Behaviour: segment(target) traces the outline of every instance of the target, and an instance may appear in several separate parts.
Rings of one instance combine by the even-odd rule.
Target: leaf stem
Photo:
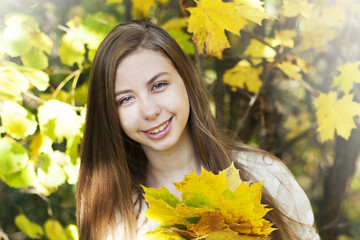
[[[81,69],[79,69],[73,72],[64,79],[58,86],[54,92],[52,96],[53,99],[55,99],[57,95],[60,91],[66,84],[68,82],[73,78],[75,77],[79,78],[76,76],[81,74]],[[74,80],[75,82],[75,79]]]

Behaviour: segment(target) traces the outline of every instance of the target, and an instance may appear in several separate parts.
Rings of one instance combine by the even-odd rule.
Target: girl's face
[[[121,126],[125,133],[133,140],[141,144],[144,150],[161,151],[170,151],[176,148],[177,144],[189,140],[189,133],[187,125],[190,109],[188,97],[186,89],[183,80],[169,59],[160,53],[146,49],[139,49],[123,59],[117,68],[115,83],[115,96],[118,108],[118,114]]]

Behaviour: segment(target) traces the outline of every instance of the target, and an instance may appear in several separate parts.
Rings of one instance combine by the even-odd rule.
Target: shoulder
[[[254,151],[256,152],[237,152],[235,155],[235,160],[245,167],[252,177],[254,182],[259,182],[264,181],[264,189],[275,199],[285,215],[299,223],[301,223],[294,227],[299,228],[297,232],[301,232],[302,238],[300,239],[319,239],[319,238],[314,227],[314,216],[310,202],[304,191],[298,183],[293,175],[283,162],[278,159],[267,154]]]

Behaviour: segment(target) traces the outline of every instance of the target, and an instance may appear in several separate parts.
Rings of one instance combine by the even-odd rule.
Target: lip
[[[155,140],[160,139],[164,137],[170,132],[172,124],[173,117],[170,118],[170,119],[162,123],[157,126],[147,130],[141,132],[143,133],[148,137]],[[156,133],[149,133],[148,131],[154,130],[154,129],[158,128],[166,123],[167,122],[169,122],[167,126],[161,131]]]

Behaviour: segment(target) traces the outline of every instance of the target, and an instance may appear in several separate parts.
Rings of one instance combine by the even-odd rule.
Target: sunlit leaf
[[[73,224],[68,224],[70,225],[66,226],[65,231],[67,239],[68,240],[79,240],[79,237],[78,230],[77,226]]]
[[[70,156],[71,162],[75,164],[77,160],[79,150],[79,146],[81,142],[81,137],[78,135],[74,137],[68,139],[66,145],[66,155]]]
[[[357,62],[348,63],[341,66],[336,69],[340,71],[340,75],[335,77],[333,81],[333,86],[341,85],[340,86],[341,90],[343,90],[345,94],[348,94],[354,87],[354,83],[360,83],[360,61],[355,61]]]
[[[5,176],[3,175],[8,175],[23,170],[26,166],[28,162],[29,159],[28,154],[26,149],[18,143],[13,140],[9,138],[5,137],[0,139],[0,175]]]
[[[21,139],[33,134],[37,128],[37,123],[34,115],[18,104],[14,102],[10,101],[5,101],[2,106],[0,113],[2,124],[6,132],[12,137],[17,139]]]
[[[193,39],[197,46],[199,52],[203,53],[204,46],[206,45],[206,51],[209,55],[213,55],[221,59],[222,57],[222,51],[226,48],[231,47],[225,34],[225,29],[235,34],[240,36],[239,32],[247,23],[244,17],[242,17],[235,9],[234,2],[223,2],[220,0],[201,0],[196,7],[186,8],[190,13],[188,29],[188,32],[193,33]]]
[[[226,70],[225,74],[224,75],[224,83],[237,88],[246,89],[251,92],[256,93],[259,91],[262,85],[262,81],[260,77],[263,71],[262,67],[257,67],[259,68],[252,67],[250,63],[246,60],[242,60],[236,64],[233,68]]]
[[[133,8],[134,12],[135,11],[135,15],[139,15],[137,14],[136,13],[139,12],[140,14],[140,16],[147,16],[148,13],[151,7],[155,6],[155,0],[132,0]],[[163,4],[167,3],[170,0],[157,0]]]
[[[262,188],[263,182],[250,185],[250,183],[241,181],[238,170],[233,165],[216,175],[203,169],[201,175],[197,176],[194,171],[190,174],[185,176],[185,179],[181,182],[173,183],[178,191],[182,193],[182,201],[180,201],[167,190],[164,188],[158,189],[144,188],[145,192],[144,197],[149,206],[148,210],[144,214],[149,220],[161,224],[158,228],[145,234],[146,239],[183,239],[209,239],[230,239],[220,237],[240,236],[233,239],[270,239],[269,234],[275,230],[270,222],[263,218],[270,209],[266,208],[261,202]]]
[[[29,220],[24,214],[20,214],[15,217],[15,223],[16,225],[24,234],[33,239],[40,239],[44,234],[44,232],[41,226]]]
[[[352,129],[356,128],[354,120],[354,116],[360,116],[360,103],[354,102],[353,99],[353,94],[348,94],[339,99],[336,92],[330,92],[329,94],[321,93],[318,98],[316,98],[314,102],[317,108],[316,116],[317,118],[318,126],[317,130],[319,133],[323,142],[334,138],[334,134],[336,130],[337,135],[342,136],[346,141],[350,137]]]
[[[283,0],[283,4],[280,10],[280,14],[281,14],[287,17],[295,17],[299,15],[301,15],[305,17],[309,17],[314,7],[314,3],[310,3],[306,0]]]
[[[177,207],[175,206],[180,203],[180,200],[169,192],[166,188],[162,186],[160,189],[156,189],[143,187],[144,190],[146,195],[154,198],[155,199],[161,199],[166,203],[173,207],[173,208]]]
[[[49,137],[53,140],[61,141],[65,138],[70,138],[79,135],[81,128],[83,120],[76,112],[71,105],[55,100],[51,100],[39,107],[38,114],[39,122],[41,131],[44,135]]]
[[[48,137],[47,137],[40,133],[37,133],[32,139],[31,143],[30,144],[31,154],[34,155],[38,155],[41,153],[49,153],[53,151],[52,147],[53,141]]]
[[[301,68],[298,66],[289,61],[284,61],[277,65],[277,66],[280,70],[290,78],[292,79],[299,80],[303,80],[302,77],[301,72]]]
[[[233,192],[240,186],[243,182],[240,177],[239,175],[239,171],[235,168],[234,163],[232,163],[231,166],[223,171],[225,174],[227,185],[229,190]]]
[[[56,188],[62,184],[65,183],[66,177],[66,176],[63,169],[59,164],[57,161],[55,161],[48,156],[46,155],[41,155],[42,160],[39,165],[37,172],[38,178],[41,184],[50,189],[55,188]]]
[[[112,15],[107,15],[101,12],[94,14],[88,14],[82,22],[82,25],[76,29],[72,28],[73,31],[77,31],[77,34],[83,42],[87,44],[88,48],[97,50],[97,49],[101,42],[105,37],[113,28],[116,25],[117,21]]]
[[[51,51],[53,47],[53,42],[49,36],[44,33],[40,32],[32,32],[31,34],[32,44],[34,48],[41,50],[48,54],[51,54]]]
[[[191,38],[189,34],[185,33],[183,29],[187,26],[187,23],[188,19],[186,18],[174,18],[167,21],[164,25],[163,23],[162,28],[166,30],[177,42],[187,54],[193,54],[194,52],[194,46],[190,40],[190,38]]]
[[[4,66],[6,67],[0,67],[0,100],[17,100],[21,99],[21,93],[26,91],[28,90],[30,86],[28,81],[25,76],[13,67],[9,66]]]
[[[5,67],[9,67],[9,68],[13,69],[24,76],[29,82],[39,90],[42,91],[46,90],[49,85],[49,75],[44,72],[38,69],[21,65],[18,65],[12,62],[6,62]]]
[[[30,50],[21,56],[21,59],[24,65],[28,67],[39,69],[46,69],[48,66],[48,60],[47,56],[43,53],[43,51],[33,48],[30,49],[32,50]]]
[[[2,176],[2,180],[9,186],[16,188],[25,188],[32,184],[36,177],[35,169],[35,165],[33,161],[28,161],[28,163],[26,167],[22,170],[14,173]]]
[[[263,7],[264,2],[263,2],[259,0],[234,0],[235,8],[237,12],[245,18],[258,24],[261,25],[262,20],[266,19],[270,19],[271,17],[270,15],[266,13]]]
[[[63,172],[65,173],[67,181],[70,184],[75,184],[77,180],[79,170],[80,166],[80,161],[78,157],[73,161],[70,158],[70,156],[62,152],[58,151],[55,151],[48,154],[48,156],[52,162],[56,162],[59,166],[63,168]]]
[[[39,25],[34,16],[29,15],[21,13],[11,13],[5,16],[5,25],[10,26],[18,26],[28,31],[35,31],[35,32],[39,31]]]
[[[67,240],[67,237],[64,229],[60,223],[59,221],[53,219],[49,219],[44,223],[45,233],[49,240]]]
[[[276,55],[276,51],[269,46],[255,39],[251,39],[249,44],[244,52],[244,55],[247,56],[251,56],[252,58],[252,62],[255,63],[255,64],[260,62],[262,58],[264,58],[271,62]]]
[[[286,47],[293,48],[294,46],[294,39],[296,35],[296,31],[290,30],[285,30],[279,31],[275,30],[275,38],[273,42],[272,41],[272,46],[277,47],[275,46],[282,45]]]
[[[59,49],[59,56],[62,62],[63,63],[70,66],[74,65],[76,63],[80,66],[83,62],[85,58],[84,53],[85,55],[85,47],[83,42],[76,38],[75,34],[74,33],[70,31],[63,36],[61,42]]]
[[[183,201],[187,206],[196,207],[201,207],[206,206],[211,207],[217,205],[220,195],[225,191],[227,187],[225,173],[221,173],[218,175],[214,175],[214,174],[203,169],[202,174],[198,177],[194,171],[190,174],[186,176],[182,182],[174,183],[177,190],[182,193],[182,197]],[[200,189],[199,186],[203,186]]]
[[[26,53],[30,50],[32,46],[31,41],[31,37],[30,33],[26,31],[22,28],[18,26],[9,26],[4,29],[3,34],[3,40],[5,51],[6,53],[12,57],[15,57],[20,56]]]
[[[163,228],[159,229],[155,229],[152,231],[148,232],[144,235],[143,236],[148,240],[170,240],[168,239],[175,240],[182,240],[186,239],[182,237],[170,230],[165,228],[166,229]]]

